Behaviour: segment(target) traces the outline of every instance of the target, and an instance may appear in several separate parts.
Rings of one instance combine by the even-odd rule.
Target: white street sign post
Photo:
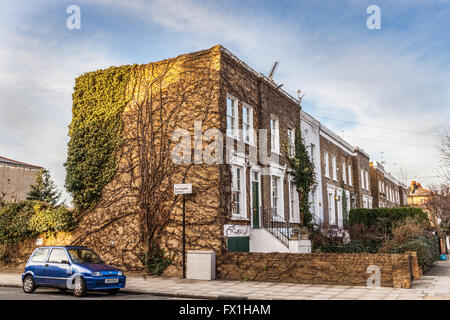
[[[185,183],[181,184],[175,184],[174,187],[174,193],[175,195],[180,194],[191,194],[192,192],[192,184],[190,183]]]
[[[185,198],[186,194],[192,194],[192,184],[190,183],[184,183],[184,178],[182,184],[175,184],[174,187],[174,193],[175,195],[182,194],[183,196],[183,218],[182,222],[183,226],[182,236],[183,238],[182,242],[183,246],[183,265],[182,263],[183,269],[183,278],[187,277],[186,276],[185,255],[185,247],[186,243],[185,238]]]

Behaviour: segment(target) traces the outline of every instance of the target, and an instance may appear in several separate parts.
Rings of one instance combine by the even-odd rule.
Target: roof
[[[419,188],[418,188],[412,193],[410,188],[408,191],[408,196],[413,197],[417,196],[420,197],[428,196],[432,196],[433,192],[429,190],[421,187]]]
[[[23,167],[28,168],[41,169],[42,167],[30,164],[23,162],[18,161],[1,156],[0,157],[0,163],[6,164]]]

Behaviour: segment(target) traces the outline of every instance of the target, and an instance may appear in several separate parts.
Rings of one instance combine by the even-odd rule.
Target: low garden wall
[[[0,272],[23,272],[26,263],[31,254],[37,248],[36,241],[38,239],[42,239],[42,246],[57,246],[70,245],[72,236],[70,232],[58,232],[53,235],[42,235],[35,238],[27,239],[8,245],[9,246],[0,245]]]
[[[369,266],[374,265],[379,267],[381,275],[381,286],[401,288],[410,288],[412,279],[418,277],[418,265],[415,253],[391,254],[376,254],[354,253],[348,254],[326,253],[301,254],[283,253],[225,252],[217,257],[217,278],[227,280],[245,280],[300,283],[320,284],[357,285],[366,286],[368,277],[373,273],[367,272]]]

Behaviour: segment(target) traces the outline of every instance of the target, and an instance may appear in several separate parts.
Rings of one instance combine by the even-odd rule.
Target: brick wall
[[[276,117],[279,121],[280,152],[279,163],[281,167],[289,166],[283,150],[283,143],[287,142],[287,129],[298,129],[300,109],[298,104],[290,99],[266,81],[249,70],[226,52],[222,52],[221,59],[221,79],[220,86],[221,90],[220,105],[222,132],[226,133],[226,97],[228,93],[238,100],[238,109],[239,129],[242,129],[242,107],[244,103],[253,109],[253,127],[255,131],[255,141],[259,144],[258,129],[267,129],[267,144],[268,156],[271,156],[270,115]],[[231,206],[230,202],[231,196],[231,172],[229,164],[222,166],[223,178],[220,183],[223,187],[225,215],[230,219]],[[261,206],[265,208],[271,208],[270,175],[261,175],[260,179],[261,197]],[[283,185],[284,216],[287,221],[289,217],[289,187],[286,173]],[[250,201],[247,202],[248,219],[236,220],[227,219],[226,223],[239,224],[251,224],[251,214]],[[248,200],[252,196],[250,192],[250,169],[246,169],[246,195]],[[258,157],[257,166],[265,167]],[[246,144],[245,151],[248,155],[250,146]]]
[[[337,188],[342,188],[343,176],[343,163],[345,160],[346,168],[346,180],[344,184],[344,189],[350,191],[350,199],[354,193],[354,186],[356,173],[354,169],[353,156],[345,151],[337,145],[326,138],[320,135],[321,164],[322,180],[323,203],[324,217],[325,224],[329,222],[328,184]],[[329,178],[325,176],[325,164],[324,157],[325,151],[328,152],[329,174]],[[337,181],[333,179],[332,160],[334,155],[336,157]],[[349,164],[352,166],[352,185],[349,184],[348,168]],[[335,204],[335,208],[336,222],[338,221],[338,215],[337,204]],[[343,196],[340,193],[339,196]]]
[[[363,195],[371,196],[371,192],[373,192],[373,188],[371,183],[371,179],[369,167],[369,158],[364,154],[357,149],[353,158],[353,177],[355,194],[356,202],[356,208],[363,208]],[[361,169],[367,172],[369,181],[368,182],[369,190],[363,188],[363,183],[361,175]]]
[[[141,260],[147,244],[143,241],[142,209],[138,207],[138,199],[128,171],[130,153],[126,149],[135,147],[126,143],[118,156],[118,169],[112,181],[105,186],[100,200],[95,208],[84,215],[74,235],[74,244],[81,244],[94,248],[108,263],[130,270],[139,270],[143,268]],[[146,72],[147,81],[153,81],[158,72],[167,72],[161,84],[165,103],[162,118],[177,108],[181,115],[176,122],[159,119],[162,104],[155,102],[153,124],[157,128],[160,120],[168,123],[168,128],[180,128],[188,130],[192,138],[194,134],[194,121],[203,120],[203,131],[212,128],[220,128],[221,115],[219,111],[220,47],[216,46],[208,50],[180,56],[176,58],[141,66]],[[220,165],[195,164],[186,173],[185,181],[193,184],[193,194],[186,197],[186,250],[204,249],[219,252],[224,249],[223,226],[225,213],[220,182],[223,173]],[[172,262],[166,271],[167,275],[181,276],[182,254],[182,206],[180,197],[166,222],[164,220],[159,243]],[[132,142],[136,131],[137,114],[135,101],[143,98],[138,95],[125,109],[123,115],[124,123],[123,136]],[[168,183],[181,183],[186,170],[185,166],[180,165],[171,171]],[[169,204],[174,197],[171,193],[165,201]],[[169,131],[163,139],[170,139],[173,131]],[[198,86],[198,90],[194,91],[189,88]]]
[[[217,257],[217,278],[229,280],[245,280],[320,284],[358,285],[365,286],[371,273],[367,273],[367,268],[371,265],[379,266],[381,273],[381,286],[387,287],[410,288],[412,275],[412,270],[417,270],[414,266],[414,260],[416,265],[418,260],[410,259],[410,254],[343,254],[325,253],[303,254],[279,253],[247,253],[227,252]]]

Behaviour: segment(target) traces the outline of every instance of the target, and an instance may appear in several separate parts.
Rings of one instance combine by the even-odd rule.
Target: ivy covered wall
[[[73,116],[69,129],[70,140],[68,146],[68,156],[65,165],[67,173],[66,178],[66,188],[73,198],[73,202],[78,210],[85,210],[93,208],[100,197],[102,189],[112,178],[116,169],[116,154],[121,146],[121,134],[123,127],[121,115],[132,93],[127,93],[127,86],[136,69],[136,65],[128,66],[114,67],[84,74],[77,78],[74,89],[72,110]]]

